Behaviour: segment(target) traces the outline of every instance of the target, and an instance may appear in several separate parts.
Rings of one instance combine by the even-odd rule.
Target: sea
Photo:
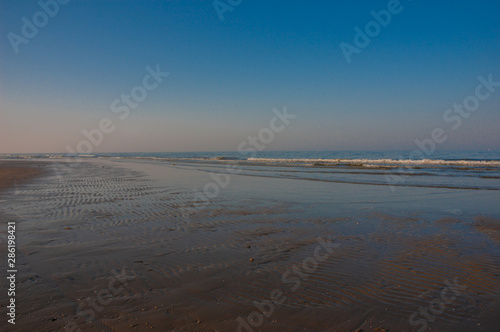
[[[191,167],[213,172],[236,172],[241,175],[265,177],[297,179],[303,180],[390,186],[391,190],[401,186],[458,189],[483,190],[500,190],[500,151],[435,151],[430,153],[415,151],[255,151],[242,153],[237,151],[211,152],[193,152],[103,153],[72,155],[43,153],[37,154],[0,154],[0,159],[61,159],[72,162],[93,159],[126,160],[140,162],[168,163],[173,165]]]

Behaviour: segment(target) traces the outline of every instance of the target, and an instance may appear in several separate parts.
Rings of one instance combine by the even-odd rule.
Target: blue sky
[[[369,12],[387,10],[389,1],[243,1],[225,13],[221,21],[212,1],[72,1],[58,5],[58,12],[39,28],[37,34],[15,48],[9,40],[9,32],[22,37],[23,16],[33,24],[33,16],[42,9],[37,1],[10,1],[0,0],[0,153],[64,152],[85,138],[81,131],[97,128],[102,118],[111,118],[116,129],[95,146],[92,152],[203,151],[236,150],[240,143],[269,124],[273,108],[281,109],[286,106],[289,113],[297,114],[297,118],[266,147],[270,150],[415,150],[415,139],[429,138],[434,128],[443,128],[449,137],[438,149],[500,150],[500,88],[479,104],[479,108],[455,131],[442,119],[445,111],[474,93],[480,75],[500,82],[500,3],[496,1],[400,1],[399,14],[391,14],[391,21],[348,63],[339,45],[343,42],[354,45],[355,27],[361,28],[374,19]],[[121,121],[110,107],[114,100],[143,82],[147,66],[157,66],[170,75]],[[239,2],[220,0],[224,4]],[[41,0],[49,4],[57,0]]]

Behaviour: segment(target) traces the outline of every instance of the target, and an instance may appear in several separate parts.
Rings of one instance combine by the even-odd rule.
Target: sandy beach
[[[16,325],[7,327],[9,331],[149,331],[495,331],[500,329],[500,213],[495,205],[499,197],[496,191],[423,188],[401,188],[394,194],[384,186],[350,184],[238,175],[231,175],[229,184],[203,205],[193,198],[199,188],[213,180],[203,167],[157,162],[87,160],[69,163],[57,161],[2,163],[0,171],[1,256],[6,257],[7,221],[15,222],[17,239]],[[2,315],[5,320],[6,303],[1,303]],[[8,285],[2,269],[2,288]]]
[[[7,162],[3,161],[5,162],[0,163],[1,170],[0,175],[0,190],[9,189],[7,188],[15,187],[29,181],[29,180],[42,174],[43,174],[42,164],[38,164],[29,166],[29,164],[21,162]]]

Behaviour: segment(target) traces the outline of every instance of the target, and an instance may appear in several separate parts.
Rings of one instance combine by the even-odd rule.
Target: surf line
[[[491,73],[486,80],[481,74],[477,79],[481,82],[475,88],[474,93],[465,97],[461,104],[453,103],[453,110],[450,108],[443,113],[443,121],[448,124],[452,124],[450,129],[454,131],[459,129],[463,123],[463,119],[468,119],[472,113],[478,110],[481,104],[491,97],[491,96],[500,85],[500,81],[494,81]],[[437,126],[432,131],[430,137],[419,140],[418,138],[414,141],[418,148],[412,151],[409,156],[409,159],[413,159],[422,160],[431,155],[435,152],[437,144],[442,144],[446,142],[449,137],[446,130]],[[391,191],[395,192],[395,184],[404,185],[407,177],[415,172],[413,169],[406,166],[405,169],[399,169],[396,174],[385,176],[387,183],[391,186]],[[400,156],[401,160],[404,157]]]

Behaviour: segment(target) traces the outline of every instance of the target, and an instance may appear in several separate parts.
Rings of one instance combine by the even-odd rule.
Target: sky
[[[447,140],[436,143],[439,150],[500,150],[500,85],[493,83],[479,88],[481,99],[475,97],[477,88],[484,81],[500,82],[500,4],[497,0],[469,1],[392,0],[388,1],[259,1],[241,0],[191,1],[156,1],[0,0],[0,153],[63,153],[78,147],[84,152],[236,151],[240,143],[268,127],[276,108],[297,116],[265,148],[270,150],[414,150],[417,141],[432,139],[432,132],[439,128]],[[126,113],[117,111],[117,107],[127,107],[121,96],[131,95],[134,90],[136,99]],[[466,99],[474,110],[464,113],[453,112],[453,104],[462,105]],[[161,72],[156,81],[149,76],[151,71]],[[84,133],[93,133],[93,143]]]

